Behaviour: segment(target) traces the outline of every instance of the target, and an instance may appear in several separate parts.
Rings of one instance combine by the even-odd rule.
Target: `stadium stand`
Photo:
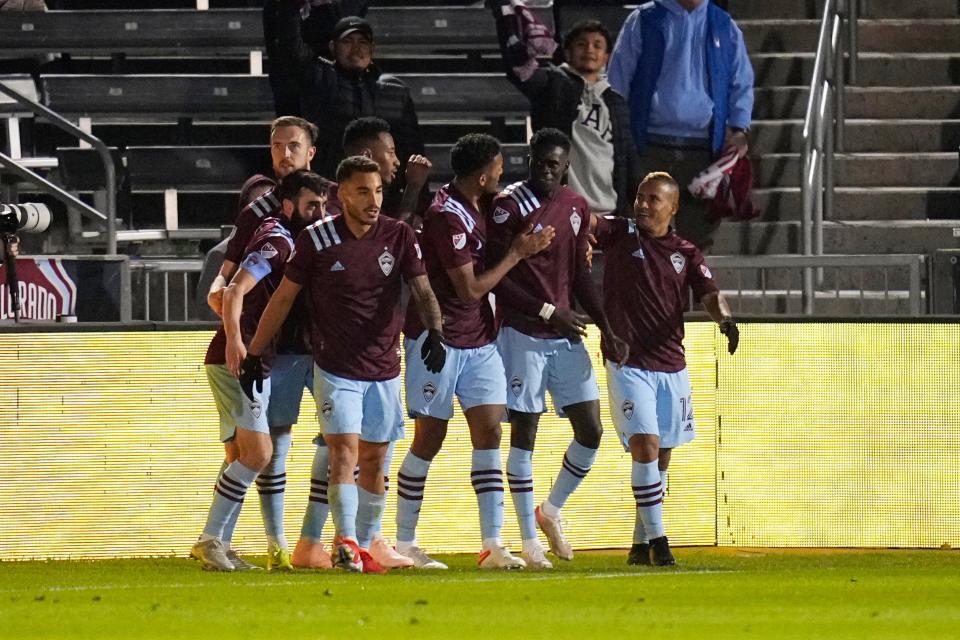
[[[210,2],[211,11],[196,11],[194,1],[154,0],[133,11],[127,3],[99,0],[95,2],[50,2],[48,14],[0,14],[0,70],[35,72],[44,103],[63,114],[89,118],[93,132],[121,152],[138,228],[164,225],[164,202],[156,192],[177,189],[182,225],[213,229],[230,222],[233,213],[230,180],[252,163],[252,150],[264,143],[272,102],[265,76],[249,73],[263,45],[258,2]],[[955,245],[953,230],[960,218],[960,186],[956,152],[960,142],[960,10],[955,2],[937,0],[921,3],[873,0],[859,22],[859,83],[848,89],[845,149],[836,157],[836,215],[824,225],[826,253],[914,253],[930,255]],[[472,130],[491,132],[508,144],[507,166],[522,170],[526,104],[501,73],[492,21],[482,6],[400,7],[400,2],[377,2],[368,15],[378,34],[378,58],[387,72],[399,73],[411,87],[435,167],[431,182],[441,183],[450,176],[444,151],[458,136]],[[797,253],[799,246],[799,183],[802,124],[822,3],[784,0],[734,0],[729,8],[742,26],[756,72],[757,96],[751,151],[755,159],[755,202],[765,211],[761,220],[722,224],[713,253],[725,255]],[[60,179],[76,190],[84,190],[64,140],[40,123],[21,120],[24,155],[61,161]],[[538,16],[561,29],[586,16],[602,19],[616,32],[630,7],[565,3],[538,9]],[[209,153],[229,153],[220,176],[189,167]],[[25,54],[54,54],[53,58],[23,62]],[[185,145],[199,145],[196,151],[182,150]]]

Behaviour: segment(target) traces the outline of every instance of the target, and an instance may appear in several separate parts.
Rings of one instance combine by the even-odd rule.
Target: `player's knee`
[[[260,446],[258,447],[253,447],[245,451],[241,451],[239,458],[240,462],[250,469],[258,471],[262,471],[270,462],[272,455],[272,447],[266,446]]]
[[[475,429],[471,431],[472,444],[475,449],[495,449],[499,448],[502,436],[502,428],[498,422],[485,428],[479,429]]]
[[[598,422],[594,424],[574,425],[574,439],[581,445],[587,448],[595,449],[599,448],[603,432],[602,424]]]
[[[629,441],[629,445],[632,459],[637,462],[644,464],[657,461],[660,453],[659,444],[659,438],[655,436],[642,434],[638,434],[631,437]]]
[[[416,456],[424,460],[432,460],[439,452],[445,440],[447,431],[445,423],[435,423],[423,424],[418,420],[415,434],[411,449]]]

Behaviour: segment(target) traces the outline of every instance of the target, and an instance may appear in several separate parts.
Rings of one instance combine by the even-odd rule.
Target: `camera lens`
[[[47,205],[40,203],[27,203],[23,204],[0,204],[0,230],[10,233],[18,232],[27,233],[41,233],[49,227],[52,217],[51,212]]]

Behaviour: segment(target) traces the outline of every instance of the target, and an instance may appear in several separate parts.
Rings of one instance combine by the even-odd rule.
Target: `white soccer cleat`
[[[235,570],[235,566],[231,560],[226,556],[227,552],[221,540],[215,538],[211,538],[206,540],[196,542],[191,549],[190,556],[195,559],[201,562],[203,569],[209,571],[218,571],[231,572]]]
[[[539,545],[524,551],[521,556],[528,569],[535,570],[549,570],[553,569],[553,565],[546,557],[543,547]]]
[[[496,546],[482,551],[479,556],[478,565],[480,569],[521,570],[527,566],[523,559],[513,556],[505,546]]]
[[[538,506],[535,511],[535,517],[537,525],[543,532],[547,538],[550,549],[558,558],[568,561],[573,559],[574,555],[572,548],[568,541],[565,539],[560,518],[551,517],[543,512],[542,506]]]
[[[418,546],[412,546],[402,550],[398,549],[397,552],[413,561],[413,567],[417,569],[438,570],[444,570],[449,569],[447,565],[430,557]]]
[[[392,547],[381,535],[377,534],[370,545],[369,552],[373,559],[381,566],[387,569],[415,567],[415,563],[413,559],[401,554]]]

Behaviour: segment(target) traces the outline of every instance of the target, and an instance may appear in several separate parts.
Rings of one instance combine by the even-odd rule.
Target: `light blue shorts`
[[[610,412],[624,448],[629,452],[629,440],[634,434],[659,435],[661,448],[675,448],[692,440],[695,436],[695,426],[691,402],[691,389],[687,369],[671,373],[650,371],[626,366],[618,369],[615,363],[607,361],[606,365]]]
[[[528,413],[543,413],[546,409],[546,392],[549,391],[558,415],[564,416],[563,408],[578,403],[599,400],[599,390],[589,356],[583,342],[572,342],[564,338],[550,339],[532,337],[508,327],[503,327],[499,333],[497,343],[504,365],[507,384],[507,407],[511,410]]]
[[[244,394],[237,379],[228,370],[225,365],[209,364],[204,367],[220,418],[220,441],[225,442],[233,439],[237,427],[261,433],[270,433],[267,418],[271,390],[270,378],[263,379],[263,392],[257,395],[252,403]]]
[[[437,374],[427,371],[420,355],[422,345],[428,334],[425,330],[416,341],[405,339],[405,392],[408,417],[428,416],[449,421],[453,416],[453,400],[455,394],[464,410],[483,405],[504,405],[506,401],[504,366],[496,345],[490,344],[477,348],[461,349],[447,346],[446,361],[443,370]]]
[[[373,443],[392,442],[404,438],[403,415],[400,392],[400,376],[385,381],[365,381],[343,378],[324,371],[314,365],[314,397],[317,404],[317,414],[322,435],[358,434],[361,440]]]
[[[270,401],[267,414],[268,423],[271,428],[294,425],[298,422],[304,388],[313,394],[313,355],[277,355],[271,370],[270,379],[272,380]]]

